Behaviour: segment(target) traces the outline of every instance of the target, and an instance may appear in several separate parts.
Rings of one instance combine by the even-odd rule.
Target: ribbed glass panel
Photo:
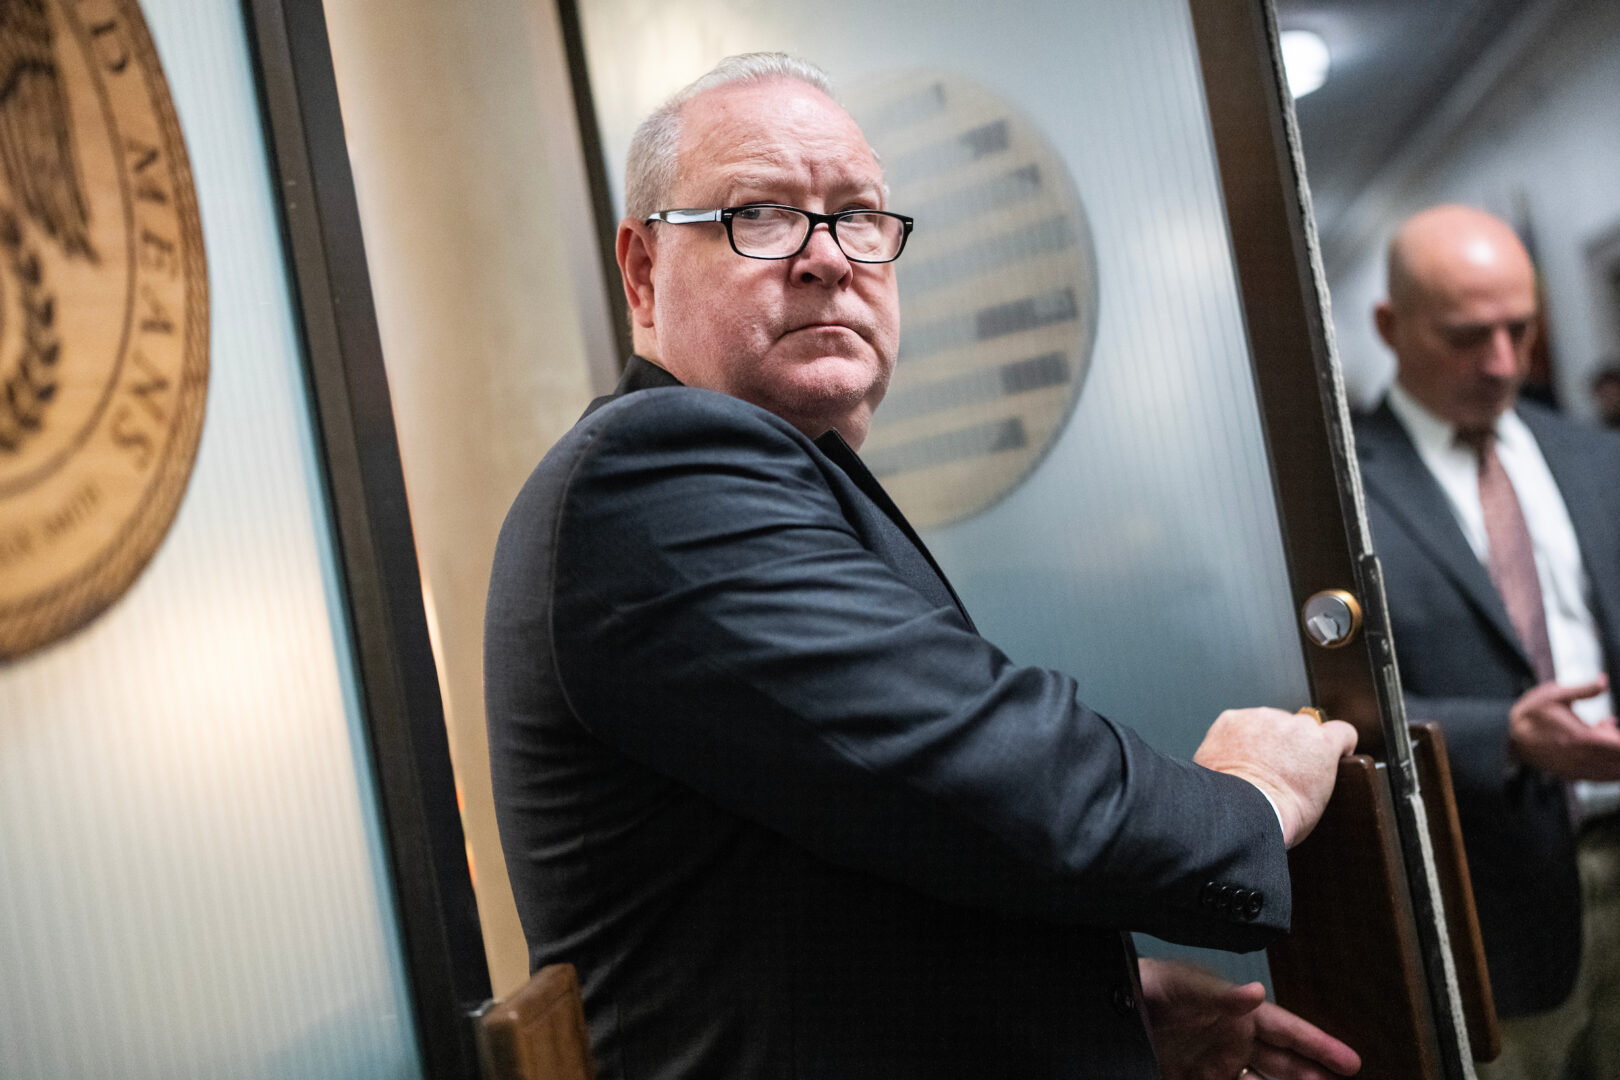
[[[729,53],[781,48],[827,67],[890,169],[895,209],[918,216],[916,237],[898,267],[906,327],[892,392],[895,416],[880,408],[865,452],[908,512],[935,524],[926,535],[985,633],[1019,659],[1077,675],[1084,700],[1171,751],[1188,756],[1221,708],[1243,705],[1303,706],[1307,692],[1186,0],[1034,0],[1016,5],[830,1],[816,5],[730,0],[592,0],[582,5],[593,86],[612,170],[619,174],[634,123],[661,99]],[[966,504],[981,481],[1001,488],[958,518],[929,493]],[[1074,194],[1038,205],[1035,187]],[[1228,972],[1250,975],[1259,961],[1231,961]],[[1055,413],[1061,419],[1046,437],[1039,425]]]
[[[313,449],[307,403],[240,8],[236,5],[146,0],[144,9],[167,74],[190,152],[208,250],[212,330],[208,413],[195,473],[177,522],[155,559],[127,596],[85,631],[0,671],[0,1076],[8,1080],[420,1077],[373,791]]]

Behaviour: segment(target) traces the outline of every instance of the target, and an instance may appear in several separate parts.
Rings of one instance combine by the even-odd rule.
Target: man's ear
[[[626,217],[620,222],[616,238],[616,255],[631,321],[634,327],[652,328],[654,291],[653,283],[654,241],[649,224]]]
[[[1386,300],[1377,305],[1374,310],[1374,319],[1376,328],[1381,338],[1387,346],[1394,350],[1396,345],[1394,339],[1397,315],[1390,301]]]

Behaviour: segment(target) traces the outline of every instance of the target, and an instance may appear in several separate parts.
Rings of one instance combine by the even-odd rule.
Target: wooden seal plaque
[[[208,376],[207,286],[202,232],[182,134],[149,32],[135,0],[3,0],[0,4],[0,658],[17,658],[82,626],[120,597],[152,557],[172,523],[188,482],[202,427]]]

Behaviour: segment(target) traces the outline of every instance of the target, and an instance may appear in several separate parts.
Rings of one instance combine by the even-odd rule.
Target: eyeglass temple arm
[[[660,221],[672,224],[707,222],[717,222],[722,220],[723,209],[704,210],[688,209],[672,209],[653,213],[647,217],[647,221]]]

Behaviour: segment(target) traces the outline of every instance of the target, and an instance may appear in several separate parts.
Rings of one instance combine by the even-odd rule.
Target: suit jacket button
[[[1216,905],[1216,895],[1218,887],[1214,881],[1206,882],[1200,891],[1199,898],[1200,905],[1210,909],[1214,909]]]
[[[1136,1009],[1136,1005],[1132,991],[1128,985],[1120,985],[1113,990],[1112,997],[1112,1005],[1115,1011],[1122,1016],[1134,1016]]]
[[[1224,884],[1217,889],[1215,905],[1216,910],[1222,914],[1227,914],[1231,909],[1233,897],[1234,885]]]
[[[1263,892],[1255,889],[1248,898],[1242,912],[1244,919],[1252,922],[1257,918],[1263,909],[1264,897]]]

